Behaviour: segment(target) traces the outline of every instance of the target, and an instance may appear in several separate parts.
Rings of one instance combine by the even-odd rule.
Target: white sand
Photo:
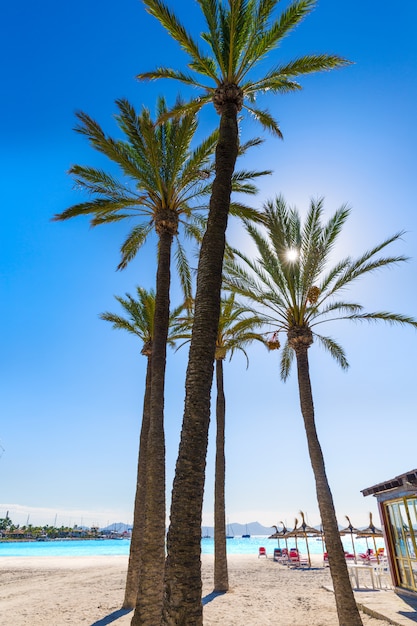
[[[124,613],[119,609],[123,600],[127,558],[118,556],[106,557],[0,557],[0,626],[7,626],[103,626],[110,624],[117,626],[128,626],[134,613]],[[230,593],[214,597],[210,595],[213,588],[213,556],[203,555],[203,595],[205,599],[204,626],[336,626],[337,620],[333,594],[321,587],[331,584],[329,569],[293,570],[275,563],[271,559],[259,559],[255,556],[234,555],[229,557]],[[364,626],[386,626],[386,622],[362,615]]]

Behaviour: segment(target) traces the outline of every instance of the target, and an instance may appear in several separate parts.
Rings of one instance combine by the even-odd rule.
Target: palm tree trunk
[[[223,359],[216,359],[216,381],[217,389],[216,412],[216,449],[215,472],[215,490],[214,513],[214,591],[219,592],[227,592],[229,587],[228,580],[226,541],[225,500],[225,401],[223,371]]]
[[[131,609],[135,607],[137,601],[141,563],[141,556],[143,552],[143,540],[145,521],[146,485],[147,442],[149,433],[150,415],[151,373],[151,357],[148,357],[147,363],[146,380],[143,407],[143,413],[141,431],[140,435],[136,491],[134,505],[134,514],[128,566],[126,581],[124,602],[122,608],[127,609]]]
[[[226,105],[221,117],[215,164],[216,172],[211,199],[207,229],[202,242],[198,268],[195,313],[186,379],[186,396],[181,439],[172,494],[170,524],[167,540],[167,557],[165,575],[164,607],[162,624],[173,626],[202,626],[201,581],[201,522],[210,411],[210,395],[213,373],[213,366],[220,313],[220,297],[225,239],[231,192],[231,182],[238,151],[237,109],[232,103]]]
[[[334,591],[337,610],[340,626],[362,626],[362,621],[354,597],[345,560],[344,551],[339,532],[332,495],[326,474],[324,460],[315,425],[314,409],[310,377],[309,373],[308,350],[307,346],[299,346],[296,353],[300,402],[306,433],[310,458],[315,478],[317,498],[322,521]]]
[[[149,432],[146,458],[147,462],[145,521],[143,540],[143,551],[141,559],[141,571],[136,608],[131,624],[135,626],[155,626],[160,623],[163,598],[163,585],[165,554],[166,510],[165,479],[164,401],[164,391],[166,360],[166,348],[169,325],[169,309],[170,271],[172,236],[168,230],[163,229],[159,235],[158,262],[156,285],[154,323],[154,331],[152,352],[151,403]]]

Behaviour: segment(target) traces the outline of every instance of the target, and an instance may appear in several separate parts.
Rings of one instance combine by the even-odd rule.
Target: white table
[[[360,588],[360,578],[361,572],[367,572],[370,577],[370,582],[374,590],[375,588],[375,582],[374,571],[372,566],[365,565],[352,563],[347,564],[348,569],[351,579],[354,578],[356,588]]]

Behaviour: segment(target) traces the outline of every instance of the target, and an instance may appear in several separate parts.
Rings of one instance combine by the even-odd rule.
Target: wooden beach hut
[[[372,495],[376,497],[390,568],[393,585],[399,590],[409,592],[417,596],[417,468],[383,482],[361,490],[364,496]]]

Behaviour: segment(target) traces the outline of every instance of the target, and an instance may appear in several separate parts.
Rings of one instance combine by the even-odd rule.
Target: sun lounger
[[[307,558],[301,556],[298,550],[297,549],[293,549],[289,551],[288,560],[288,564],[289,566],[298,567],[309,567],[309,562]]]
[[[275,548],[273,554],[273,559],[274,561],[278,561],[283,556],[282,553],[282,549],[278,548]]]
[[[262,556],[266,558],[267,558],[266,548],[264,547],[259,547],[258,558],[260,558]]]

